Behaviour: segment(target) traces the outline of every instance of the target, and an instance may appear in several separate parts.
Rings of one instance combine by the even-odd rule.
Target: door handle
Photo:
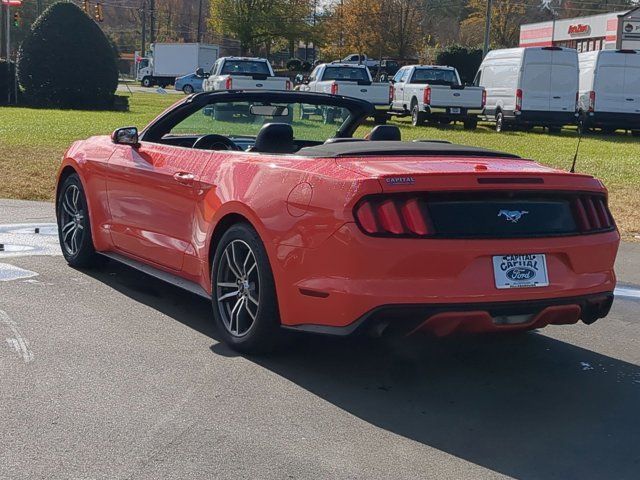
[[[195,177],[196,176],[191,173],[187,172],[178,172],[173,175],[174,180],[184,185],[192,185],[195,178]]]

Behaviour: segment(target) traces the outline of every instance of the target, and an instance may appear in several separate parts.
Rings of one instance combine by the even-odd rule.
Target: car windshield
[[[232,140],[241,150],[248,150],[254,143],[255,137],[266,123],[283,123],[291,125],[297,148],[322,143],[328,139],[336,136],[337,132],[349,118],[352,112],[348,107],[325,105],[318,103],[293,103],[243,100],[208,105],[196,111],[173,126],[162,139],[163,143],[173,143],[178,138],[183,138],[185,146],[206,135],[222,135]]]
[[[260,74],[261,75],[270,75],[270,72],[267,63],[263,61],[241,60],[226,60],[222,69],[221,74],[242,75]]]
[[[333,80],[356,81],[368,81],[369,79],[367,72],[365,68],[349,67],[327,67],[323,76],[323,80]]]
[[[458,80],[454,70],[436,69],[416,69],[412,78],[411,83],[416,83],[440,85],[458,85]]]

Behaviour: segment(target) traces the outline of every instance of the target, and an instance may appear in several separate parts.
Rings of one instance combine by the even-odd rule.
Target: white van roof
[[[549,46],[545,47],[521,47],[504,49],[500,49],[492,50],[486,55],[485,60],[491,59],[506,58],[518,58],[522,57],[525,53],[525,51],[540,51],[551,50],[560,51],[575,52],[576,50],[571,48],[554,46]]]

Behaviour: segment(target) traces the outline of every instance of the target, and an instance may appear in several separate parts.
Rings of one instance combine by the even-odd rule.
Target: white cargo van
[[[579,127],[585,131],[595,127],[611,132],[617,129],[631,130],[634,135],[640,135],[640,52],[635,50],[603,50],[584,53],[579,55],[580,74],[579,101]]]
[[[576,107],[578,88],[578,55],[575,49],[556,47],[531,47],[493,50],[489,52],[483,61],[476,76],[474,84],[486,88],[486,102],[484,112],[486,119],[496,121],[496,131],[502,131],[505,127],[519,125],[525,128],[536,126],[548,127],[549,131],[559,131],[563,125],[575,124],[577,116]]]

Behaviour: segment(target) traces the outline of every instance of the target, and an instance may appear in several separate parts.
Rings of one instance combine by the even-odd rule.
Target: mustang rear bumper
[[[581,320],[588,325],[609,314],[614,297],[612,291],[603,293],[578,297],[572,297],[541,301],[535,301],[459,304],[387,305],[378,307],[370,311],[351,324],[341,327],[314,325],[305,325],[284,327],[290,329],[332,335],[343,336],[367,332],[401,334],[430,333],[440,337],[456,333],[482,333],[543,328],[550,324],[559,325],[573,324]]]
[[[537,328],[549,324],[574,323],[581,319],[588,324],[607,314],[615,285],[614,263],[620,236],[615,231],[598,234],[548,238],[477,240],[412,239],[376,238],[364,235],[355,224],[348,223],[315,249],[279,245],[273,263],[281,318],[283,326],[300,330],[347,335],[365,328],[394,328],[394,324],[408,330],[427,329],[437,333],[459,331],[484,331]],[[492,257],[499,254],[546,254],[549,283],[548,287],[498,289],[495,284]]]

